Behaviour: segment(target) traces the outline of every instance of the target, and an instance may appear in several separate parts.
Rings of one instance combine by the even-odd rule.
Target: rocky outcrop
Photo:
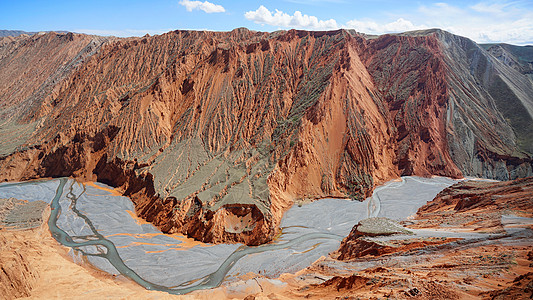
[[[520,104],[505,112],[498,104],[504,99],[490,90],[497,79],[479,83],[479,76],[469,71],[475,64],[467,40],[439,31],[422,32],[371,39],[343,30],[326,32],[286,31],[266,33],[237,29],[230,32],[175,31],[151,37],[117,39],[73,34],[49,33],[0,39],[0,156],[0,180],[21,180],[42,177],[71,176],[108,183],[133,199],[138,214],[166,232],[181,232],[200,240],[211,242],[242,242],[253,245],[269,241],[275,234],[284,211],[298,198],[345,197],[362,200],[369,195],[375,185],[400,175],[436,175],[460,177],[464,174],[499,178],[531,175],[531,158],[527,152],[529,134],[516,123],[505,120],[506,112],[527,113],[531,95],[519,72],[502,64],[492,63],[487,74],[500,79]],[[491,61],[490,55],[479,47],[479,56]]]
[[[523,299],[531,299],[533,296],[533,272],[528,272],[528,273],[518,276],[514,279],[510,286],[501,289],[483,293],[481,296],[483,296],[483,299],[512,299],[516,300]]]
[[[379,217],[377,218],[370,218],[362,220],[356,225],[352,229],[350,233],[341,243],[339,249],[331,254],[332,258],[345,261],[367,256],[380,256],[388,254],[403,252],[451,242],[458,239],[444,238],[428,238],[418,237],[398,239],[381,240],[370,238],[375,237],[402,234],[411,234],[413,233],[396,222],[386,218]]]
[[[349,290],[356,290],[367,285],[367,283],[371,282],[371,278],[366,277],[353,274],[355,275],[344,277],[336,276],[330,279],[319,285],[321,287],[334,287],[338,292],[342,289]]]
[[[358,224],[353,227],[349,235],[354,238],[362,236],[384,236],[398,234],[411,234],[411,232],[400,225],[396,222],[390,219],[382,217],[375,217],[361,220]]]
[[[26,229],[38,227],[42,224],[42,215],[44,210],[48,204],[43,201],[36,201],[28,202],[14,198],[4,199],[0,198],[0,227],[15,229]]]
[[[478,231],[503,232],[502,215],[506,215],[531,218],[533,214],[533,177],[529,177],[503,182],[462,181],[441,191],[436,197],[418,210],[416,217],[416,223],[411,226],[425,228],[438,226],[453,227],[459,227]]]
[[[0,292],[3,299],[15,299],[29,296],[38,276],[36,272],[32,270],[27,260],[21,251],[14,249],[9,245],[13,242],[10,239],[11,235],[5,233],[5,229],[0,228],[0,246],[3,248],[0,252]]]

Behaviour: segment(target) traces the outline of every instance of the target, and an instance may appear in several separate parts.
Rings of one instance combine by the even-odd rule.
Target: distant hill
[[[34,34],[38,32],[28,32],[20,30],[0,30],[0,37],[14,36],[13,37],[19,36],[23,34],[33,35]]]
[[[0,37],[5,37],[10,36],[15,37],[19,36],[23,34],[32,35],[37,33],[39,32],[28,32],[21,30],[0,30]],[[60,33],[66,33],[69,31],[55,31],[53,32]],[[40,31],[43,32],[52,32],[50,31]]]
[[[533,45],[519,46],[502,43],[497,44],[481,44],[480,46],[486,50],[505,64],[511,67],[528,76],[533,79]]]

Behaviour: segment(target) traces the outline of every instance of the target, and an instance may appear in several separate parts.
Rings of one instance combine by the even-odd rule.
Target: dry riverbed
[[[73,258],[70,248],[59,245],[51,235],[46,224],[50,209],[46,208],[43,216],[44,224],[33,229],[19,230],[0,229],[0,262],[4,270],[0,279],[0,293],[9,299],[24,296],[32,298],[124,298],[165,299],[169,298],[212,299],[227,298],[244,299],[285,299],[298,298],[331,299],[342,297],[367,299],[387,297],[401,299],[463,299],[520,296],[529,297],[528,287],[533,276],[533,258],[531,221],[523,219],[516,220],[504,215],[501,229],[491,234],[463,226],[459,232],[457,228],[448,228],[445,222],[442,228],[425,228],[416,219],[405,223],[414,234],[368,237],[369,241],[387,245],[390,249],[378,255],[365,255],[342,261],[333,258],[328,253],[316,252],[326,245],[330,252],[336,249],[333,244],[305,244],[298,247],[248,255],[239,260],[227,280],[218,288],[197,291],[181,296],[147,290],[122,275],[115,275],[99,270],[82,257]],[[350,207],[352,202],[344,200],[326,200],[298,206],[286,214],[284,234],[278,239],[282,242],[313,231],[347,234],[355,222],[348,224],[344,218],[361,220],[370,216],[393,216],[399,222],[416,211],[414,206],[395,215],[395,207],[401,207],[413,186],[427,195],[428,199],[420,199],[420,205],[432,199],[441,189],[455,182],[444,179],[430,180],[408,177],[378,189],[373,198],[356,204],[353,217],[346,209],[342,214],[335,214],[339,207]],[[290,261],[292,253],[314,260],[292,271],[282,268],[264,268],[272,261],[284,257]],[[53,196],[55,184],[48,182],[32,193],[47,197]],[[311,219],[301,217],[317,211],[326,212],[330,209],[333,216]],[[101,200],[107,194],[118,197],[113,190],[105,191],[99,186],[91,191]],[[187,250],[200,246],[183,239],[183,245]],[[132,218],[140,226],[147,225],[140,220]],[[150,245],[140,245],[140,249],[149,250]],[[312,256],[304,256],[315,251]]]

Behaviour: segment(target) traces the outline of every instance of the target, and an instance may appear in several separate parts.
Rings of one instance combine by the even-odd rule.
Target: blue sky
[[[253,30],[264,31],[273,31],[281,29],[331,30],[341,28],[352,28],[364,33],[378,34],[428,28],[441,28],[456,34],[466,36],[478,42],[505,42],[515,44],[533,44],[533,0],[429,1],[359,0],[358,1],[336,0],[225,1],[221,0],[198,1],[188,0],[164,0],[142,1],[138,0],[102,1],[51,1],[0,0],[0,29],[12,29],[32,31],[62,30],[103,35],[128,36],[140,36],[147,33],[156,34],[178,29],[186,29],[228,31],[238,27],[246,27]]]

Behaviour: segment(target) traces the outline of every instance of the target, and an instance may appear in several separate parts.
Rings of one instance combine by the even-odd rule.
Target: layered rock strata
[[[463,181],[445,189],[437,195],[433,201],[429,202],[418,210],[416,217],[416,223],[411,227],[420,228],[443,227],[455,227],[484,232],[504,232],[502,221],[508,218],[529,218],[533,218],[533,177],[529,177],[503,182]]]
[[[404,252],[436,245],[450,243],[459,239],[453,238],[416,237],[392,239],[381,241],[372,237],[376,237],[394,235],[411,235],[413,233],[393,220],[381,217],[371,218],[362,220],[356,225],[352,229],[350,233],[341,243],[339,249],[332,253],[331,257],[338,260],[347,261],[366,256],[380,256],[388,254]]]
[[[0,38],[0,154],[0,178],[4,180],[23,180],[42,177],[70,176],[103,182],[116,187],[135,202],[137,213],[166,232],[180,232],[206,242],[242,242],[252,245],[268,242],[275,234],[283,212],[297,199],[313,199],[323,197],[349,197],[362,200],[369,195],[375,185],[400,175],[438,175],[456,177],[471,175],[503,179],[532,175],[529,134],[519,125],[532,116],[529,108],[533,97],[524,75],[504,64],[469,40],[440,31],[415,32],[367,39],[358,33],[341,30],[328,32],[284,31],[266,33],[237,29],[230,32],[175,31],[151,37],[117,39],[74,34],[45,33],[40,35]],[[500,104],[506,99],[514,100],[512,108]],[[523,117],[507,119],[513,113]]]

